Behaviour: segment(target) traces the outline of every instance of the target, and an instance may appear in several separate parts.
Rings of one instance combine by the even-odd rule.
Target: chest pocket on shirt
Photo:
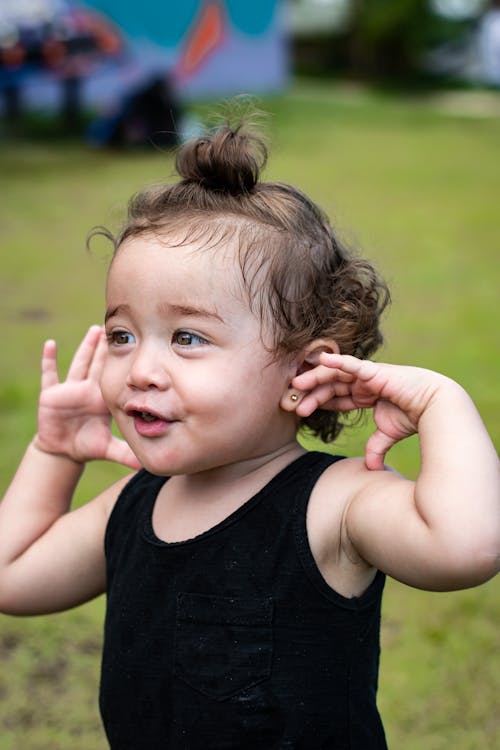
[[[202,693],[218,700],[224,700],[267,679],[271,675],[273,635],[272,629],[273,603],[271,597],[245,598],[246,599],[183,593],[177,595],[174,674],[195,689]]]

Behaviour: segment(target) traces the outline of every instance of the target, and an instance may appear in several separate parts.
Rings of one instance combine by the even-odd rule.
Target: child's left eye
[[[201,345],[206,343],[205,339],[193,333],[186,331],[181,330],[174,333],[173,338],[173,343],[182,346],[193,346]]]

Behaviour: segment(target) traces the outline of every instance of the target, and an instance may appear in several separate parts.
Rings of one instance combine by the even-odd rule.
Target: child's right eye
[[[130,332],[117,330],[119,331],[113,331],[108,334],[107,335],[108,342],[113,345],[121,346],[122,345],[127,345],[135,343],[135,337]]]

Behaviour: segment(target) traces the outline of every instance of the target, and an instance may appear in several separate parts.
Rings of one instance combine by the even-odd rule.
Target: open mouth
[[[149,412],[135,412],[135,416],[139,417],[140,418],[145,422],[150,423],[157,421],[159,418],[155,415]]]
[[[173,422],[161,415],[139,409],[132,409],[128,411],[128,415],[133,418],[136,432],[143,437],[150,438],[162,437],[169,431],[172,426]]]
[[[129,416],[136,420],[140,420],[142,422],[149,423],[160,422],[158,421],[164,422],[169,421],[158,414],[151,412],[138,409],[131,409],[127,411]]]

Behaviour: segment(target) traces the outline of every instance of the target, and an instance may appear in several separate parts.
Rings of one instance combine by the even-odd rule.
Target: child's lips
[[[172,423],[165,420],[157,419],[153,421],[148,421],[139,415],[134,418],[134,425],[137,433],[141,436],[150,438],[163,436],[168,430]]]
[[[127,409],[127,414],[133,418],[135,428],[138,434],[144,437],[158,437],[163,435],[167,432],[171,425],[177,421],[145,408],[134,408]]]

